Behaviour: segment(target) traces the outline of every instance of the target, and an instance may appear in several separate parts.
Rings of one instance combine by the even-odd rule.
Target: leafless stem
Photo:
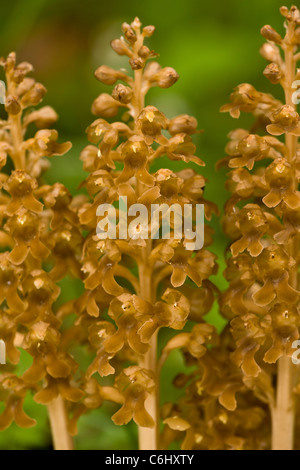
[[[293,391],[295,376],[295,368],[290,357],[284,356],[278,360],[277,379],[277,392],[276,401],[272,415],[272,450],[293,450],[294,440],[295,407],[294,400]],[[296,107],[292,100],[293,92],[292,86],[295,79],[296,71],[296,62],[292,45],[285,45],[286,78],[284,88],[286,100],[286,104],[291,106]],[[291,164],[294,165],[294,158],[296,154],[297,144],[297,137],[290,134],[286,134],[286,144],[288,151],[288,158]],[[296,236],[287,248],[292,258],[297,259],[298,249],[298,236]],[[298,265],[290,273],[290,281],[293,288],[298,289]],[[291,33],[292,26],[288,25],[287,39]],[[293,189],[297,190],[297,182],[295,177],[293,184]]]
[[[66,414],[65,405],[62,397],[59,396],[51,402],[48,406],[48,410],[51,428],[53,438],[53,442],[54,450],[73,450],[73,444],[72,439],[68,432],[67,427],[67,418]]]

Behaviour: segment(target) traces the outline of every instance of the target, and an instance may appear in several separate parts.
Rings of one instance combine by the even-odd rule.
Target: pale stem
[[[67,418],[64,401],[60,395],[47,406],[52,431],[54,450],[73,450],[73,442],[67,430]],[[24,140],[22,124],[22,111],[16,115],[9,115],[9,121],[13,152],[12,156],[15,168],[15,170],[26,170],[26,161],[25,152],[23,148],[23,144]],[[9,75],[6,76],[8,93],[14,95],[16,86],[9,76]],[[23,337],[19,336],[19,341],[23,340]]]
[[[279,359],[277,367],[277,379],[276,402],[272,412],[272,450],[293,450],[294,444],[295,408],[293,389],[295,384],[295,368],[290,357],[284,356]],[[296,60],[293,52],[294,46],[285,45],[285,65],[286,63],[284,90],[285,92],[286,104],[292,106],[296,109],[296,107],[293,103],[292,97],[294,90],[292,87],[296,74]],[[288,151],[288,161],[294,166],[294,158],[296,154],[297,146],[297,137],[290,134],[286,134],[286,144]],[[296,236],[288,248],[291,257],[296,260],[298,253],[298,237]],[[294,269],[290,271],[290,282],[293,288],[298,289],[298,264]],[[297,190],[296,171],[292,189]],[[289,24],[288,37],[292,32]]]
[[[154,334],[149,343],[150,347],[147,353],[140,359],[139,363],[140,367],[144,368],[152,373],[155,381],[155,389],[151,392],[146,400],[145,405],[146,409],[155,423],[153,428],[147,428],[139,426],[139,450],[156,450],[157,448],[159,425],[159,402],[158,398],[159,394],[159,384],[157,366],[157,334]],[[149,258],[152,248],[152,244],[151,240],[146,240],[146,245],[142,250],[142,256],[138,263],[139,273],[139,285],[140,283],[139,295],[145,300],[152,303],[155,294],[153,291],[153,267],[150,265]],[[144,107],[144,93],[142,92],[143,70],[135,70],[134,79],[134,85],[133,108],[135,120]],[[135,55],[143,43],[143,38],[142,34],[137,34],[137,40],[134,46]],[[137,196],[139,197],[144,191],[143,185],[137,182]],[[140,132],[135,125],[135,132]]]
[[[159,429],[159,379],[157,357],[157,332],[152,337],[149,343],[150,347],[147,353],[140,360],[139,365],[147,370],[152,372],[155,382],[155,388],[151,394],[150,393],[145,403],[146,409],[154,421],[154,427],[152,428],[139,427],[139,446],[140,450],[157,450],[158,435]],[[140,294],[143,299],[152,302],[153,298],[152,269],[148,267],[150,250],[151,253],[151,241],[147,239],[147,245],[143,250],[143,257],[139,264]]]
[[[293,365],[290,357],[284,356],[278,360],[277,394],[275,407],[273,408],[272,419],[273,432],[272,433],[272,450],[293,450],[294,432],[294,405],[293,392],[294,374]]]
[[[53,441],[54,450],[74,450],[73,445],[73,441],[67,430],[67,416],[64,401],[60,395],[52,401],[48,406],[48,411],[50,422]]]

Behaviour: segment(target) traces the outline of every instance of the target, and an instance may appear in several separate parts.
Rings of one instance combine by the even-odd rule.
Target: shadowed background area
[[[207,167],[201,171],[207,179],[206,198],[216,202],[221,209],[227,196],[224,186],[226,171],[215,171],[215,163],[223,156],[228,132],[234,128],[249,125],[249,117],[242,117],[238,123],[228,116],[219,113],[220,106],[228,101],[232,89],[240,83],[251,82],[257,89],[278,94],[277,90],[263,77],[262,72],[266,64],[258,52],[263,40],[258,30],[265,24],[270,24],[281,33],[283,19],[279,13],[280,0],[254,0],[250,2],[238,0],[221,0],[206,2],[202,0],[131,0],[126,2],[122,0],[105,1],[99,0],[16,0],[2,3],[0,21],[0,57],[16,50],[18,62],[25,60],[33,64],[35,71],[34,76],[49,90],[42,104],[53,106],[61,117],[55,127],[60,133],[60,142],[71,139],[74,148],[65,156],[51,158],[52,167],[45,178],[48,183],[63,182],[75,195],[79,184],[85,177],[79,157],[80,152],[87,143],[85,128],[94,120],[90,110],[93,99],[102,91],[110,92],[111,88],[103,85],[94,78],[93,72],[99,65],[104,64],[114,67],[129,67],[125,58],[119,58],[109,46],[111,40],[120,36],[122,21],[130,22],[138,15],[144,25],[155,24],[156,32],[148,42],[149,47],[159,53],[160,65],[175,67],[181,79],[169,90],[153,89],[148,95],[148,103],[156,106],[170,118],[183,113],[194,115],[198,120],[200,129],[205,129],[205,133],[196,138],[198,149],[197,155],[207,162]],[[107,406],[81,419],[76,444],[77,449],[136,449],[136,430],[134,425],[118,428],[110,421],[111,409]],[[51,438],[45,409],[28,399],[27,412],[39,421],[38,427],[25,431],[13,426],[7,431],[0,433],[0,449],[26,449],[51,448]],[[178,394],[170,384],[177,370],[183,368],[182,357],[174,353],[166,364],[162,389],[162,401],[176,398]],[[222,235],[219,217],[212,221],[215,231],[215,241],[212,249],[219,257],[220,268],[216,281],[220,289],[226,286],[221,274],[224,268],[222,257],[226,242]],[[77,285],[70,279],[64,282],[64,298],[68,299],[77,296]],[[217,306],[209,316],[209,320],[221,328],[222,322],[218,315]],[[21,368],[26,370],[28,358],[24,355]]]

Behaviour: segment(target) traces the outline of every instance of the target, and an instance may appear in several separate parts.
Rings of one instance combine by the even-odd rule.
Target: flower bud
[[[97,79],[101,82],[108,85],[113,85],[118,80],[126,80],[127,78],[126,74],[122,73],[122,72],[115,70],[110,67],[104,65],[99,67],[98,67],[94,74]]]
[[[150,37],[154,34],[155,30],[155,26],[151,25],[147,25],[149,26],[144,27],[142,32],[144,37]]]
[[[21,107],[19,102],[17,98],[11,95],[7,96],[5,104],[5,109],[8,114],[15,115],[19,114],[21,110]]]
[[[180,133],[192,134],[196,132],[198,124],[196,119],[193,117],[186,114],[185,114],[178,116],[169,121],[168,129],[171,135],[174,135]]]
[[[128,46],[125,43],[125,42],[120,39],[116,39],[112,41],[111,42],[111,46],[114,51],[119,55],[121,56],[126,55],[129,57],[132,57],[132,53]]]
[[[121,84],[117,84],[112,93],[112,97],[116,100],[123,104],[126,104],[130,102],[132,97],[132,95],[133,93],[131,88],[123,85]]]
[[[92,112],[94,115],[101,116],[107,118],[113,117],[117,115],[119,107],[119,103],[108,94],[103,93],[99,97],[94,100],[92,107]]]
[[[175,84],[179,78],[179,76],[175,70],[173,68],[169,67],[164,67],[166,68],[161,69],[157,74],[152,80],[157,82],[157,85],[161,88],[168,88]]]
[[[33,67],[30,63],[26,62],[22,62],[14,69],[12,78],[15,83],[21,83],[26,75],[31,72],[33,71]]]
[[[270,63],[265,69],[263,73],[266,78],[273,84],[278,84],[280,81],[282,77],[282,73],[278,65],[274,63]]]
[[[50,127],[52,125],[57,121],[58,117],[57,113],[55,112],[53,108],[49,106],[46,106],[36,111],[34,111],[27,115],[24,119],[24,123],[27,127],[30,123],[34,122],[37,128],[41,129]]]
[[[145,64],[143,58],[142,60],[139,56],[138,58],[133,58],[129,60],[130,65],[133,70],[139,70],[143,68]]]
[[[4,66],[5,70],[7,73],[11,71],[15,67],[16,61],[16,56],[15,52],[13,52],[9,54],[5,62],[4,61]]]
[[[149,48],[146,46],[144,45],[139,49],[138,54],[141,58],[146,59],[150,56],[151,52]]]
[[[41,84],[39,83],[35,83],[35,85],[23,96],[21,100],[21,105],[22,103],[23,107],[34,106],[38,105],[42,100],[47,91],[45,87]]]
[[[34,79],[29,77],[25,77],[21,83],[17,85],[16,94],[20,97],[29,91],[35,84],[36,83]]]
[[[261,34],[268,40],[269,40],[278,44],[280,44],[282,43],[282,39],[278,32],[269,25],[265,25],[261,30]]]
[[[121,28],[124,33],[129,29],[131,28],[130,24],[129,24],[126,22],[124,22],[121,27]]]
[[[131,44],[135,43],[137,39],[136,35],[133,30],[134,29],[130,28],[126,30],[125,35],[126,40]]]
[[[260,51],[260,55],[261,53],[262,57],[271,62],[280,63],[281,58],[280,53],[278,47],[274,44],[266,43],[261,47]]]
[[[135,17],[133,21],[130,26],[131,26],[132,29],[137,32],[140,30],[141,26],[141,22],[139,18],[137,17]]]
[[[161,67],[159,63],[154,61],[150,61],[152,62],[148,62],[145,68],[144,72],[144,76],[145,80],[154,81],[155,81],[154,76],[156,76],[156,74],[158,74],[161,69]]]
[[[289,11],[289,10],[286,6],[282,6],[281,8],[280,6],[280,12],[282,15],[282,16],[286,17],[288,15]]]

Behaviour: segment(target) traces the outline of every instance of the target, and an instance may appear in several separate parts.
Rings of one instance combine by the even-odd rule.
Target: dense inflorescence
[[[123,37],[110,42],[114,52],[129,59],[130,72],[101,65],[94,75],[103,85],[114,86],[111,94],[101,93],[91,106],[96,119],[87,129],[89,144],[80,154],[84,170],[89,174],[80,187],[85,193],[74,198],[62,184],[43,184],[43,174],[49,165],[48,157],[65,154],[71,147],[70,142],[58,144],[58,133],[50,127],[58,120],[55,111],[49,105],[36,110],[47,90],[30,76],[33,67],[25,61],[17,66],[14,52],[0,61],[5,77],[7,118],[0,121],[0,345],[5,344],[7,363],[0,376],[0,432],[14,423],[23,428],[33,427],[37,421],[24,412],[24,401],[31,394],[36,402],[47,406],[55,449],[72,450],[79,417],[110,400],[113,423],[124,426],[132,420],[138,425],[140,450],[166,449],[179,444],[182,450],[235,450],[300,449],[299,374],[293,355],[300,342],[299,287],[300,198],[299,185],[300,155],[300,118],[298,113],[300,73],[300,11],[295,7],[281,7],[287,33],[283,37],[268,24],[260,30],[267,41],[261,48],[261,55],[270,62],[263,74],[273,85],[280,84],[285,95],[282,101],[245,83],[235,88],[229,103],[220,109],[236,119],[244,112],[252,114],[256,120],[250,130],[239,128],[230,133],[225,156],[217,166],[229,168],[226,186],[230,196],[224,207],[223,229],[231,241],[225,252],[227,290],[221,293],[210,278],[217,273],[216,257],[208,248],[212,242],[212,229],[205,223],[201,247],[192,243],[199,220],[198,205],[204,205],[205,219],[209,221],[219,208],[204,198],[206,180],[198,171],[205,163],[197,156],[193,136],[199,133],[197,119],[186,114],[169,119],[157,107],[145,104],[146,95],[152,87],[168,89],[180,78],[173,68],[159,66],[156,53],[145,46],[145,40],[154,34],[154,26],[143,27],[138,19],[122,25]],[[170,354],[179,349],[184,360],[181,372],[175,371],[173,385],[180,390],[180,399],[162,402],[160,387]],[[60,283],[68,275],[84,283],[83,293],[65,303],[60,300]],[[216,295],[227,326],[220,332],[206,321],[206,314],[211,311]],[[31,358],[31,365],[25,372],[20,364],[21,353]],[[175,208],[181,213],[181,228],[179,236]]]
[[[16,64],[15,54],[11,53],[1,64],[5,73],[7,94],[5,104],[8,119],[0,121],[0,182],[1,186],[0,201],[0,337],[5,341],[8,364],[0,377],[0,395],[6,407],[0,418],[0,430],[6,429],[14,420],[20,427],[32,427],[36,422],[23,412],[23,403],[28,391],[33,392],[36,403],[49,404],[49,413],[54,405],[64,414],[63,399],[70,402],[79,400],[83,394],[73,382],[77,364],[62,346],[62,320],[53,308],[61,292],[57,283],[68,273],[80,277],[80,258],[82,238],[79,229],[76,202],[62,184],[57,183],[52,186],[42,184],[41,174],[50,166],[46,157],[65,154],[72,147],[69,142],[59,144],[57,131],[49,128],[57,119],[57,115],[51,107],[33,108],[41,102],[46,92],[46,88],[28,75],[33,69],[29,63]],[[20,359],[20,349],[25,351],[33,358],[30,368],[21,374],[18,366]]]
[[[142,27],[137,17],[131,25],[124,23],[122,27],[124,36],[110,43],[116,54],[127,56],[133,74],[103,66],[96,69],[95,76],[101,83],[115,86],[111,94],[103,93],[93,102],[92,111],[98,118],[86,129],[90,144],[80,154],[89,175],[83,184],[92,199],[79,210],[80,223],[87,234],[84,242],[82,259],[85,292],[76,304],[78,319],[73,338],[89,345],[96,354],[86,373],[86,389],[88,396],[78,413],[95,408],[108,399],[122,405],[112,418],[116,424],[123,425],[133,419],[140,428],[140,448],[157,448],[160,415],[159,404],[159,381],[160,369],[169,352],[175,348],[194,348],[196,356],[204,346],[201,334],[202,317],[210,310],[214,297],[214,287],[208,279],[216,270],[215,257],[205,247],[198,251],[187,249],[188,238],[176,239],[172,223],[170,239],[151,239],[150,208],[152,204],[177,204],[182,208],[187,204],[205,204],[206,217],[210,218],[216,207],[204,199],[205,179],[190,167],[175,172],[165,167],[153,172],[153,165],[163,157],[176,162],[194,163],[200,166],[205,165],[195,154],[196,148],[191,136],[197,132],[197,120],[191,116],[181,115],[170,120],[154,106],[145,106],[144,99],[150,87],[170,88],[178,79],[176,71],[169,67],[162,68],[154,59],[157,55],[144,44],[144,39],[151,36],[155,28],[151,26]],[[96,228],[104,217],[96,215],[97,208],[104,203],[115,204],[121,197],[127,197],[129,228],[137,214],[129,213],[133,204],[141,204],[148,209],[149,217],[144,225],[137,224],[123,240],[118,237],[122,213],[118,210],[116,239],[99,239]],[[166,327],[181,331],[189,319],[196,324],[192,332],[176,335],[158,359],[157,340],[158,330]],[[112,376],[109,388],[96,380],[96,372],[102,377]],[[205,228],[205,245],[211,243],[211,229]],[[118,116],[121,111],[122,122],[104,120]]]
[[[184,352],[186,364],[193,369],[191,373],[178,374],[173,384],[184,391],[183,395],[176,404],[166,403],[162,410],[164,420],[169,427],[165,427],[162,437],[162,449],[168,448],[172,443],[179,441],[182,450],[264,450],[268,448],[269,442],[269,423],[267,407],[262,406],[259,393],[267,384],[262,379],[258,387],[255,383],[257,395],[252,393],[253,385],[249,377],[247,382],[238,368],[232,361],[230,355],[235,348],[229,327],[225,328],[219,336],[211,325],[203,323],[196,326],[189,339],[189,345]]]
[[[274,449],[290,449],[293,445],[297,384],[297,372],[290,358],[295,350],[294,341],[299,338],[300,319],[299,314],[299,230],[300,194],[298,190],[299,178],[299,148],[300,122],[297,110],[297,81],[300,77],[297,65],[300,58],[300,14],[298,9],[282,7],[281,12],[285,19],[286,34],[283,38],[269,24],[260,30],[267,41],[261,48],[261,55],[270,62],[263,74],[274,84],[280,84],[284,91],[285,99],[282,103],[269,94],[258,92],[252,85],[245,83],[237,87],[231,96],[231,102],[222,108],[222,112],[229,112],[233,118],[238,118],[241,112],[253,113],[255,120],[252,130],[237,129],[232,132],[226,149],[228,155],[221,163],[230,169],[227,182],[227,189],[232,194],[225,207],[224,230],[233,241],[227,253],[227,266],[225,276],[229,283],[229,289],[221,296],[220,303],[222,314],[229,320],[235,345],[230,357],[242,373],[244,386],[249,389],[260,399],[262,407],[272,419],[272,444]]]

